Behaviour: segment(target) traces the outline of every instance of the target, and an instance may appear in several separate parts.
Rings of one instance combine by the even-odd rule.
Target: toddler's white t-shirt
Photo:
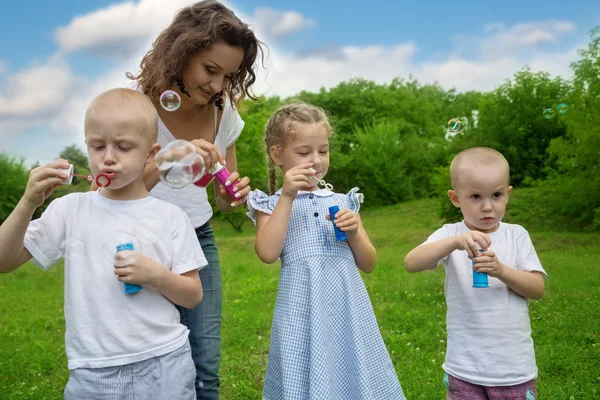
[[[441,261],[446,268],[445,293],[447,308],[447,353],[443,369],[449,374],[470,383],[486,386],[505,386],[521,384],[537,377],[537,370],[528,309],[528,300],[513,291],[497,278],[489,277],[489,288],[472,288],[472,262],[465,251],[454,251]],[[519,225],[501,222],[497,230],[489,235],[491,239],[490,250],[494,251],[500,262],[514,269],[525,271],[540,271],[546,278],[546,273],[540,262],[527,231]],[[463,222],[445,225],[432,234],[424,244],[464,233],[470,230]]]
[[[64,257],[64,312],[66,324],[66,350],[69,369],[82,368],[96,368],[123,365],[166,354],[185,344],[189,331],[180,322],[180,314],[172,302],[148,285],[136,294],[124,294],[124,285],[114,273],[114,258],[117,245],[132,240],[140,252],[163,265],[177,275],[204,267],[207,263],[189,219],[180,208],[150,196],[139,200],[121,201],[107,199],[97,191],[70,194],[52,201],[41,217],[30,223],[23,243],[33,257],[33,262],[45,270]]]

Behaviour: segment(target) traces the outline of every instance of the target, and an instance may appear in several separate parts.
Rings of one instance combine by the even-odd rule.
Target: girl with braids
[[[326,115],[320,108],[302,102],[279,107],[266,124],[265,141],[270,167],[270,196],[256,189],[248,194],[248,215],[257,226],[255,249],[262,262],[272,263],[281,257],[281,272],[271,332],[269,357],[262,399],[405,399],[392,363],[381,336],[369,297],[359,271],[370,273],[376,266],[376,251],[369,239],[359,216],[359,208],[363,198],[356,187],[346,194],[339,194],[317,187],[314,178],[323,179],[329,167],[329,139],[331,128]],[[334,215],[335,225],[347,234],[347,240],[337,241],[328,211],[335,204],[341,209]],[[279,167],[284,175],[283,188],[275,192],[275,166]]]

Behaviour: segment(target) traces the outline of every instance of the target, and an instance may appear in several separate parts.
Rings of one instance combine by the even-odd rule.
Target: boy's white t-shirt
[[[25,236],[24,244],[33,257],[33,262],[45,270],[64,257],[64,312],[66,324],[65,342],[69,369],[82,368],[98,368],[128,364],[162,355],[175,350],[185,344],[189,331],[180,322],[180,315],[173,303],[149,285],[136,294],[124,294],[124,285],[114,273],[114,259],[117,245],[132,240],[138,251],[158,262],[177,275],[203,267],[207,263],[189,219],[178,207],[150,196],[139,200],[121,201],[107,199],[96,191],[70,194],[52,201],[40,218],[31,222]]]
[[[474,384],[486,386],[507,386],[520,384],[537,378],[537,370],[528,309],[528,300],[513,291],[497,278],[489,276],[489,288],[473,288],[472,262],[465,251],[455,251],[441,260],[446,269],[445,292],[447,307],[447,353],[443,368],[448,374]],[[527,231],[519,225],[501,222],[497,230],[489,234],[491,241],[490,250],[494,251],[500,262],[514,269],[525,271],[540,271],[546,278],[546,273],[540,262]],[[464,222],[445,225],[432,234],[424,244],[433,242],[470,231]]]
[[[209,221],[213,214],[212,206],[210,205],[205,187],[201,187],[191,184],[179,189],[174,189],[167,186],[163,182],[159,181],[157,185],[150,191],[151,195],[176,205],[183,209],[189,217],[192,223],[195,228],[199,227]],[[236,109],[232,107],[228,99],[224,99],[224,104],[223,111],[214,144],[221,152],[225,158],[227,148],[234,144],[240,135],[244,127],[244,123]],[[158,142],[163,148],[171,142],[176,140],[160,118],[158,120]]]

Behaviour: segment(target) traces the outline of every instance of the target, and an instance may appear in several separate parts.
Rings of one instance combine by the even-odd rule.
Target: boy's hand
[[[314,164],[310,163],[306,163],[295,166],[287,171],[284,177],[282,195],[292,199],[295,199],[299,190],[304,189],[308,189],[310,185],[310,180],[309,176],[314,176],[315,172],[314,170],[308,169]]]
[[[348,234],[353,235],[357,233],[361,223],[361,219],[359,214],[354,212],[347,208],[343,208],[338,211],[334,216],[334,222],[337,227],[344,232]],[[327,214],[326,219],[331,221],[331,218],[329,214]]]
[[[467,251],[468,255],[471,260],[479,254],[479,249],[486,251],[491,244],[491,240],[488,235],[478,231],[471,231],[455,236],[455,241],[454,246],[456,250],[463,250]]]
[[[230,185],[234,185],[234,190],[236,194],[236,199],[232,199],[224,188],[215,179],[215,184],[219,186],[219,197],[223,200],[227,202],[232,202],[231,205],[234,208],[238,207],[246,202],[247,194],[251,191],[251,187],[249,186],[250,180],[247,176],[240,179],[240,175],[237,171],[233,171],[228,179]]]
[[[68,169],[69,165],[68,161],[61,159],[57,159],[43,166],[37,167],[30,171],[29,178],[24,195],[22,199],[29,205],[35,208],[41,206],[44,202],[61,183],[68,178],[66,174],[59,169]]]
[[[134,262],[128,265],[122,266],[115,265],[114,273],[118,276],[118,280],[125,283],[129,283],[141,285],[148,285],[153,286],[166,270],[165,267],[148,257],[140,253],[138,259]],[[120,252],[115,255],[115,260],[119,260],[123,258],[127,257],[127,252]]]
[[[482,252],[480,256],[474,258],[475,265],[472,267],[478,272],[488,273],[487,274],[493,277],[499,277],[502,273],[505,266],[501,263],[499,261],[494,252],[490,250]]]

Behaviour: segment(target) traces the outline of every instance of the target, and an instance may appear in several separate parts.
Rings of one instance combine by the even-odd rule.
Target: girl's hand
[[[219,184],[219,197],[223,200],[227,202],[234,201],[231,203],[231,207],[234,208],[238,207],[246,202],[247,196],[251,189],[249,185],[250,179],[246,176],[240,179],[237,170],[231,173],[231,174],[226,184],[227,186],[234,185],[233,189],[235,193],[236,199],[232,199],[224,188],[215,180],[215,184]],[[230,185],[227,185],[228,181]]]
[[[475,263],[472,268],[478,272],[486,273],[493,277],[499,277],[502,273],[505,266],[501,263],[499,261],[494,252],[490,250],[482,252],[480,256],[474,258],[473,260]]]
[[[361,221],[360,215],[346,208],[342,208],[334,216],[334,222],[337,227],[344,232],[351,235],[355,235],[358,231]],[[329,214],[327,214],[326,219],[331,221],[331,218]]]
[[[312,163],[306,163],[295,166],[287,171],[284,177],[282,195],[291,199],[295,199],[299,190],[310,188],[310,180],[309,176],[315,176],[315,171],[309,168],[314,164]]]
[[[478,231],[471,231],[455,236],[455,241],[454,246],[456,250],[463,250],[467,251],[468,255],[471,260],[479,254],[479,249],[486,251],[491,244],[491,240],[488,235]]]
[[[57,159],[43,166],[37,167],[30,171],[29,178],[24,195],[22,199],[29,205],[35,208],[41,206],[44,202],[60,184],[68,178],[66,173],[59,169],[68,169],[69,165],[68,161],[61,159]]]
[[[207,141],[203,139],[196,139],[189,142],[196,148],[196,152],[202,156],[204,160],[205,164],[206,171],[208,172],[217,161],[221,163],[224,167],[227,164],[224,157],[218,148],[214,144]]]

